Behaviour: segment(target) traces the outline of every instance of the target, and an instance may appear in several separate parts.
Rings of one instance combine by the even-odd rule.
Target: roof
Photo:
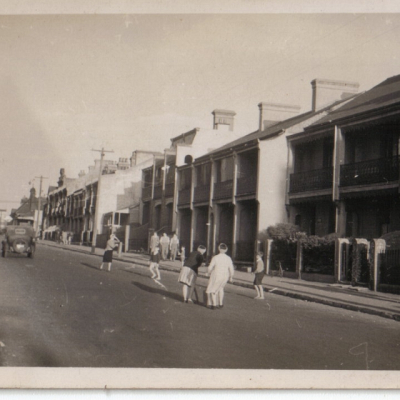
[[[323,111],[324,110],[320,110],[316,112],[311,111],[301,114],[268,127],[262,131],[258,130],[226,144],[208,153],[200,158],[204,157],[221,152],[222,152],[231,148],[246,144],[254,140],[261,140],[278,135],[284,130],[302,122]]]
[[[33,199],[26,199],[17,209],[13,209],[12,213],[13,212],[16,213],[22,217],[23,216],[30,215],[34,215],[34,210],[38,210],[38,198],[36,197]],[[42,197],[41,198],[41,208],[42,210],[45,202],[46,202],[46,198]]]
[[[170,139],[170,140],[172,143],[173,144],[177,142],[187,143],[188,144],[192,144],[192,143],[197,132],[200,128],[194,128],[187,132],[181,134]]]
[[[333,123],[346,118],[355,116],[374,111],[397,104],[400,105],[400,74],[387,79],[371,89],[357,96],[346,104],[310,126],[310,127],[314,127],[329,123]]]

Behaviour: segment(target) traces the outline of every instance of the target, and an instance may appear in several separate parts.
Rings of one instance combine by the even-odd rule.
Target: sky
[[[217,109],[235,110],[235,134],[248,134],[258,128],[258,104],[262,101],[302,106],[301,113],[311,110],[311,81],[317,77],[360,83],[360,91],[367,90],[384,80],[400,73],[400,14],[394,13],[292,13],[223,14],[117,13],[111,14],[34,14],[0,15],[0,75],[2,88],[0,102],[1,137],[0,150],[0,209],[15,207],[23,196],[28,196],[32,185],[39,191],[39,177],[44,176],[42,194],[46,195],[48,185],[56,186],[60,169],[64,167],[67,177],[76,178],[80,170],[87,170],[100,155],[92,149],[114,150],[106,157],[117,161],[119,157],[129,158],[134,150],[162,150],[169,147],[171,138],[196,127],[212,129],[212,110]]]

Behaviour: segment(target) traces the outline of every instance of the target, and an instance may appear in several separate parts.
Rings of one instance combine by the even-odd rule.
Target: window
[[[191,185],[191,170],[192,169],[188,168],[180,171],[180,190],[187,189],[189,189]]]
[[[197,186],[202,186],[207,185],[210,183],[211,173],[211,163],[206,163],[208,164],[203,164],[199,166],[196,168],[197,176]]]

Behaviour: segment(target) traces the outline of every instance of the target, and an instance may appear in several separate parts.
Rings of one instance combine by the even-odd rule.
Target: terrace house
[[[288,189],[286,202],[290,211],[290,220],[311,234],[323,235],[334,232],[343,237],[377,238],[388,232],[400,230],[399,171],[400,109],[400,75],[388,79],[356,97],[299,133],[288,138],[289,150]]]
[[[287,159],[288,151],[286,138],[293,133],[301,131],[326,115],[349,94],[343,95],[343,90],[331,90],[318,92],[321,97],[320,103],[325,102],[324,106],[299,115],[300,107],[296,106],[271,103],[259,103],[259,126],[258,130],[222,146],[195,159],[192,168],[192,180],[189,179],[189,172],[185,172],[185,168],[180,169],[180,189],[178,193],[178,208],[182,214],[179,227],[180,231],[185,233],[190,243],[190,248],[194,248],[200,243],[206,243],[210,254],[216,253],[218,243],[225,242],[229,248],[228,252],[233,258],[236,264],[253,264],[257,245],[257,233],[271,225],[288,221],[288,211],[285,206]],[[314,101],[317,101],[317,91],[314,87]],[[191,193],[189,198],[188,192],[189,181]]]
[[[189,249],[190,241],[191,210],[189,202],[191,195],[192,166],[193,159],[235,138],[233,127],[235,112],[227,110],[213,110],[213,129],[195,128],[171,139],[171,146],[160,155],[155,155],[152,166],[143,170],[142,180],[143,184],[142,200],[143,206],[142,223],[149,223],[149,236],[154,230],[160,233],[164,232],[168,233],[177,232],[182,245]],[[179,205],[178,202],[178,191],[179,193]]]

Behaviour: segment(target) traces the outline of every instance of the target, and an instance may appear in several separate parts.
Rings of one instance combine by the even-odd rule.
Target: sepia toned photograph
[[[154,7],[82,11],[78,8],[20,11],[0,8],[1,127],[0,212],[1,245],[0,272],[0,388],[257,389],[270,388],[399,389],[400,358],[400,13],[386,11],[324,12],[286,8],[284,12],[246,12],[244,8],[204,11],[161,9]]]

